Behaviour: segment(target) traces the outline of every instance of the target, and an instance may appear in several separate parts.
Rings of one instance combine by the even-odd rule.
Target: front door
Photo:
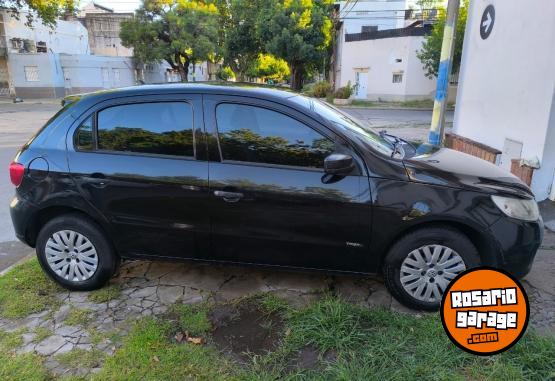
[[[104,102],[76,122],[79,126],[75,131],[71,130],[68,139],[68,157],[71,174],[84,199],[104,217],[113,229],[112,236],[119,251],[129,255],[153,255],[165,257],[193,258],[206,247],[209,233],[209,224],[207,212],[208,190],[208,162],[204,159],[206,152],[203,137],[202,99],[200,95],[169,95],[154,97],[136,97]]]
[[[355,98],[358,99],[367,99],[368,89],[368,72],[356,72],[356,91]]]
[[[205,96],[205,115],[207,126],[211,134],[209,173],[210,215],[212,229],[211,258],[221,260],[264,264],[361,271],[365,270],[370,234],[370,207],[368,182],[362,163],[349,176],[333,177],[325,174],[323,168],[324,158],[335,152],[352,153],[332,132],[313,120],[286,107],[268,102],[236,97]]]

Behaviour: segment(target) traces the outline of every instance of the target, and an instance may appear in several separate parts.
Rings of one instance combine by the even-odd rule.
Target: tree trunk
[[[176,53],[175,56],[175,60],[178,72],[179,72],[181,78],[181,82],[188,82],[189,60],[190,62],[190,60],[186,58],[184,63],[182,63],[180,54]]]
[[[298,65],[294,64],[290,64],[291,70],[291,88],[294,90],[299,91],[301,90],[303,86],[304,76],[304,71],[302,67]]]

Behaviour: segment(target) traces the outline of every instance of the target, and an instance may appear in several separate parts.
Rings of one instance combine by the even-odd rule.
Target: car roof
[[[142,85],[99,91],[90,93],[70,95],[64,99],[64,102],[72,102],[85,99],[97,102],[106,99],[151,94],[193,93],[243,96],[254,97],[259,97],[270,100],[283,100],[297,96],[298,94],[290,90],[286,90],[274,86],[227,82],[212,82],[208,83],[200,82],[194,83],[178,83],[156,84]]]

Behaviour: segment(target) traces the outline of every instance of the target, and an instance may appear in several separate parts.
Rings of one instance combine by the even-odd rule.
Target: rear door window
[[[191,157],[195,157],[194,144],[193,113],[192,106],[185,102],[160,102],[156,103],[141,103],[113,106],[99,111],[97,115],[97,137],[99,150],[140,153]]]

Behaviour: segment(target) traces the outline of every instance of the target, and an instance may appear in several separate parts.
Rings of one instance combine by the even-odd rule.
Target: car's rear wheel
[[[42,268],[46,271],[48,275],[65,288],[83,291],[92,290],[102,287],[116,271],[119,263],[119,259],[105,234],[96,224],[85,217],[77,214],[69,214],[56,217],[45,224],[38,235],[36,249],[38,258]]]
[[[436,310],[440,307],[443,294],[449,283],[459,274],[480,264],[478,251],[469,239],[463,233],[451,228],[429,227],[414,231],[406,235],[393,245],[385,260],[383,272],[386,285],[394,297],[403,304],[411,308],[431,311]]]

